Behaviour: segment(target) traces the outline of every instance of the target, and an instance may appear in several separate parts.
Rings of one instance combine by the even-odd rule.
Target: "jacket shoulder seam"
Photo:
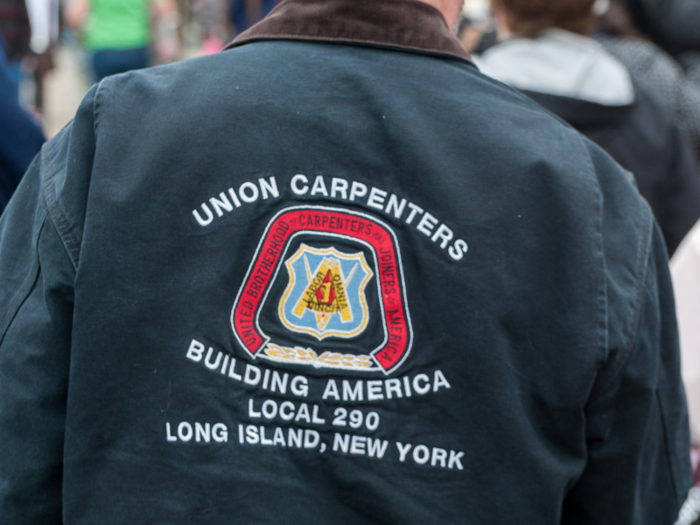
[[[652,242],[654,218],[647,210],[647,219],[644,232],[642,237],[644,244],[639,253],[635,275],[636,284],[635,289],[635,299],[633,313],[633,318],[628,342],[615,361],[602,376],[599,380],[599,391],[604,391],[612,382],[624,367],[633,351],[639,326],[644,300],[644,295],[643,291],[649,267],[649,258]]]
[[[57,230],[62,241],[69,255],[74,269],[77,269],[80,255],[80,244],[68,221],[60,207],[56,193],[55,184],[55,167],[53,156],[49,152],[50,146],[48,145],[41,150],[42,161],[44,190],[48,213]]]
[[[99,100],[103,97],[103,91],[108,90],[110,86],[103,80],[97,84],[92,106],[93,116],[93,129],[95,144],[97,139],[99,123],[100,109],[100,104]]]
[[[590,151],[586,146],[583,136],[577,132],[567,124],[567,126],[577,138],[584,155],[590,178],[593,184],[596,194],[596,203],[597,207],[596,212],[596,254],[600,263],[600,281],[598,291],[596,296],[597,300],[598,330],[598,352],[607,360],[608,354],[608,344],[609,340],[608,327],[608,314],[607,285],[605,277],[606,271],[606,264],[604,244],[603,219],[604,210],[602,192]]]

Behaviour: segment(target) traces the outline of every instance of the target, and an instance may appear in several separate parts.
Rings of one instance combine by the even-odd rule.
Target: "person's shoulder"
[[[107,77],[98,84],[98,96],[121,97],[145,96],[152,91],[161,92],[163,96],[191,87],[194,83],[206,81],[207,76],[223,67],[223,53],[218,53],[184,60],[169,64],[135,70]]]
[[[595,226],[601,243],[601,249],[610,266],[624,268],[623,273],[633,271],[634,265],[644,251],[644,243],[650,239],[653,216],[648,205],[640,195],[633,175],[618,164],[604,149],[583,135],[556,114],[543,107],[519,91],[480,73],[472,73],[473,80],[480,90],[491,121],[487,134],[498,137],[500,149],[509,159],[511,169],[538,176],[546,172],[549,189],[562,197],[571,210],[578,210],[577,217]],[[525,179],[521,183],[526,184],[536,181]]]
[[[486,131],[500,140],[503,147],[509,151],[513,162],[529,164],[536,163],[558,172],[560,179],[589,178],[597,183],[600,177],[607,177],[609,172],[619,174],[627,181],[625,173],[611,158],[612,164],[605,164],[604,168],[598,168],[594,159],[601,155],[608,156],[599,146],[585,137],[568,122],[552,111],[531,98],[527,94],[479,72],[471,72],[474,89],[468,94],[480,99],[480,112],[488,115]]]
[[[469,89],[464,91],[465,105],[474,106],[474,99],[479,102],[479,108],[493,116],[493,124],[511,132],[506,134],[516,140],[521,140],[524,135],[532,140],[538,138],[533,134],[535,130],[547,134],[553,134],[558,137],[557,143],[562,139],[566,139],[566,147],[573,147],[580,150],[580,138],[578,132],[567,122],[555,113],[546,108],[521,91],[477,70],[480,62],[476,61],[477,67],[464,72],[468,75]],[[526,130],[520,128],[519,123],[523,123],[525,128],[530,128],[532,133],[522,133]]]

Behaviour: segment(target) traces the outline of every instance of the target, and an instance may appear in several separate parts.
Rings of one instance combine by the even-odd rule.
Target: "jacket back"
[[[391,46],[273,39],[247,43],[211,57],[105,79],[88,93],[73,123],[45,146],[0,222],[0,440],[10,453],[0,458],[0,510],[14,524],[63,519],[65,523],[427,523],[663,523],[675,518],[688,486],[687,427],[665,253],[649,209],[620,170],[601,150],[509,88],[481,75],[465,60]]]

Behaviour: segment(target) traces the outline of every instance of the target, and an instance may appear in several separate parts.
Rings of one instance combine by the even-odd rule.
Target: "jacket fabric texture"
[[[287,0],[220,54],[108,78],[89,90],[72,124],[44,146],[0,221],[0,514],[3,524],[305,523],[310,524],[672,524],[689,489],[688,426],[679,366],[672,291],[663,241],[648,207],[623,172],[602,150],[517,92],[479,73],[435,9],[417,0]]]
[[[649,202],[664,235],[668,250],[671,255],[700,217],[700,179],[695,158],[688,139],[678,126],[672,110],[656,93],[633,75],[595,40],[555,29],[535,40],[517,39],[492,48],[484,54],[480,62],[485,71],[515,87],[574,127],[602,147],[627,170],[633,174],[642,195]],[[517,69],[521,52],[531,52],[534,66]],[[562,63],[553,65],[558,58]]]

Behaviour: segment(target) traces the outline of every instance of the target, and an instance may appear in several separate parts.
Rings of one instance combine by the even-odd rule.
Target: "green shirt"
[[[85,42],[87,47],[92,50],[107,49],[132,49],[147,46],[150,40],[150,0],[90,0],[90,13],[85,28]]]

